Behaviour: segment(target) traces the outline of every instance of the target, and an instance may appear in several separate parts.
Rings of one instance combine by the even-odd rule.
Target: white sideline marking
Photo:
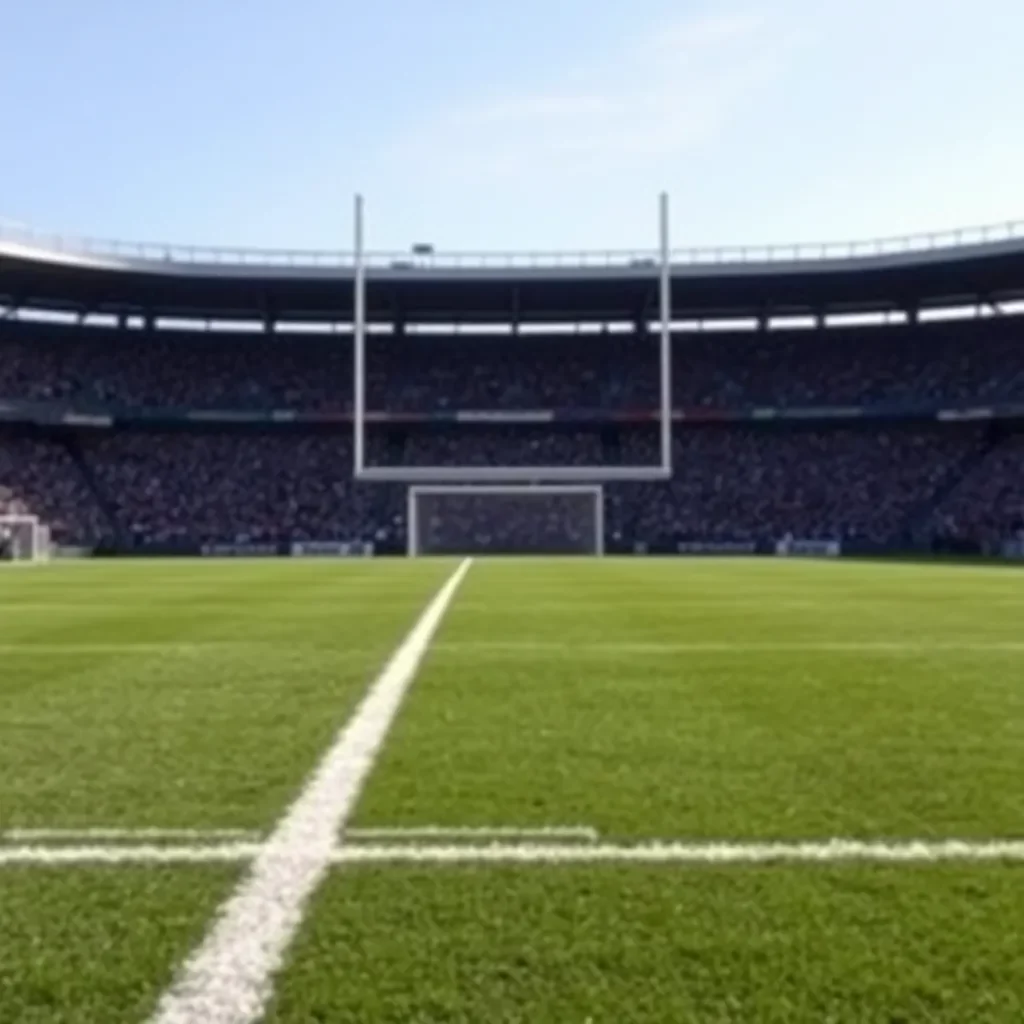
[[[355,840],[406,840],[453,839],[498,840],[502,839],[526,841],[535,840],[556,840],[596,842],[599,838],[598,829],[586,826],[568,826],[524,827],[500,826],[490,827],[472,826],[468,827],[424,826],[406,827],[382,827],[354,828],[345,830],[344,838]]]
[[[171,651],[190,651],[207,652],[221,648],[245,649],[260,646],[259,640],[251,641],[242,640],[226,641],[185,641],[170,640],[164,641],[86,642],[43,642],[33,641],[0,643],[0,652],[37,651],[48,653],[110,653],[138,651],[143,653],[152,652],[161,653]]]
[[[36,844],[69,843],[77,842],[90,844],[132,842],[138,845],[160,841],[168,841],[185,843],[258,842],[263,834],[257,830],[226,828],[196,829],[184,828],[146,827],[128,828],[104,827],[58,828],[49,827],[0,829],[0,843]],[[527,827],[505,826],[430,826],[358,827],[343,830],[343,839],[359,841],[415,841],[448,839],[534,841],[577,841],[596,842],[599,838],[599,830],[588,826],[547,826]]]
[[[1024,860],[1024,840],[974,841],[950,840],[943,841],[869,842],[836,839],[825,842],[695,843],[665,841],[636,844],[565,845],[541,844],[511,844],[427,846],[342,846],[333,855],[334,863],[392,862],[457,864],[461,863],[580,864],[605,862],[699,864],[759,864],[785,862],[812,862],[831,863],[857,861],[883,863],[920,863],[950,861]]]
[[[840,653],[964,651],[977,652],[1024,652],[1024,641],[993,641],[924,639],[917,641],[885,641],[861,640],[839,641],[721,641],[639,642],[593,641],[582,639],[578,641],[444,641],[435,646],[437,651],[446,653],[530,655],[550,652],[565,653],[574,657],[608,654],[734,653],[811,652]]]
[[[1001,653],[1024,652],[1024,641],[923,639],[915,641],[856,640],[840,641],[671,641],[664,642],[593,641],[582,639],[578,641],[440,641],[432,649],[449,654],[528,656],[548,653],[569,655],[573,658],[613,654],[641,656],[680,653],[852,653],[921,653],[944,652]],[[0,653],[54,655],[120,654],[124,655],[156,653],[205,656],[220,653],[252,654],[263,649],[282,650],[281,642],[249,640],[84,643],[0,642]],[[307,650],[337,657],[359,658],[375,654],[374,649],[345,644],[312,643]]]
[[[0,867],[20,865],[47,867],[85,865],[141,865],[152,864],[163,865],[249,862],[259,856],[262,848],[260,844],[244,843],[221,843],[200,845],[114,845],[46,846],[32,845],[0,846]]]
[[[0,842],[25,843],[69,842],[99,843],[124,841],[142,843],[160,840],[203,843],[231,840],[242,841],[258,841],[262,834],[256,830],[233,829],[204,829],[143,827],[131,828],[92,827],[88,828],[20,828],[0,829]]]
[[[661,841],[633,844],[606,844],[500,843],[469,845],[334,845],[326,850],[282,847],[273,854],[279,872],[320,870],[324,864],[507,864],[534,865],[612,863],[625,864],[673,864],[681,866],[793,863],[853,863],[923,864],[942,862],[1024,862],[1024,840],[914,840],[883,842],[837,839],[821,842],[714,842],[704,843]],[[215,845],[68,846],[64,847],[26,846],[0,847],[0,868],[15,865],[37,866],[236,863],[263,860],[268,855],[265,845],[246,843],[224,843]],[[240,962],[248,967],[247,952],[266,950],[266,940],[245,936],[246,942],[234,951]],[[202,978],[212,998],[226,980],[215,972],[222,962],[209,961],[210,973]],[[205,1015],[174,1020],[220,1021],[233,1018],[207,1015],[222,1011],[219,1003],[202,1004]]]
[[[246,640],[173,641],[143,642],[134,641],[102,643],[24,642],[0,642],[0,653],[54,655],[123,654],[147,654],[152,653],[207,656],[211,654],[224,653],[254,654],[268,649],[279,654],[285,645],[281,642],[254,639]],[[374,648],[339,643],[332,646],[321,642],[302,647],[317,653],[327,653],[334,657],[365,657],[378,653]]]
[[[302,922],[308,900],[329,871],[338,834],[353,809],[418,668],[472,560],[466,558],[444,584],[371,687],[365,697],[257,855],[246,878],[220,910],[205,939],[184,964],[175,982],[162,998],[149,1024],[252,1024],[262,1017],[272,992],[273,980],[291,941]]]

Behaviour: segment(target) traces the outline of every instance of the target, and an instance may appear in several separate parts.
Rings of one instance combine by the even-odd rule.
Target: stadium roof
[[[679,251],[672,254],[673,318],[754,317],[918,309],[1024,300],[1024,224],[1007,225],[868,242]],[[144,316],[306,320],[351,319],[353,264],[351,254],[228,249],[76,240],[0,234],[0,302],[3,306]],[[372,253],[368,254],[368,318],[383,321],[545,321],[589,318],[628,319],[655,314],[659,271],[653,251],[584,253]]]

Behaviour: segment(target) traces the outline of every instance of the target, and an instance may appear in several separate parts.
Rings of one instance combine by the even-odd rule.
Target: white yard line
[[[576,657],[598,657],[611,654],[642,656],[681,653],[737,654],[758,653],[927,653],[940,652],[1003,653],[1024,652],[1024,641],[923,639],[906,641],[864,640],[830,641],[689,641],[646,642],[588,641],[582,638],[578,641],[443,641],[433,646],[438,652],[470,656],[490,655],[527,656],[553,653]],[[216,652],[250,654],[263,648],[281,649],[281,643],[257,640],[248,640],[85,643],[0,642],[0,653],[52,655],[131,654],[158,653],[207,656]],[[349,645],[332,646],[320,643],[311,649],[329,651],[335,656],[364,657],[374,653],[372,649]]]
[[[81,828],[18,828],[0,829],[0,843],[55,843],[71,842],[88,843],[131,842],[139,844],[160,841],[173,841],[187,843],[208,843],[228,841],[241,841],[256,842],[262,837],[260,831],[239,829],[201,829],[146,827],[134,828],[101,827]]]
[[[76,845],[62,846],[30,845],[0,846],[0,868],[19,865],[41,867],[52,867],[94,865],[163,865],[229,863],[242,863],[252,861],[259,856],[263,846],[251,843],[221,843],[193,845]]]
[[[264,650],[271,650],[279,652],[287,646],[284,638],[279,642],[255,639],[194,641],[82,643],[74,642],[65,643],[59,642],[48,643],[27,641],[23,643],[9,642],[0,643],[0,653],[51,655],[126,654],[144,654],[151,653],[207,656],[218,653],[250,654]],[[319,643],[303,649],[329,652],[336,657],[366,657],[377,653],[375,649],[340,643],[333,645]]]
[[[587,826],[543,826],[539,827],[487,826],[412,826],[408,827],[374,827],[346,829],[344,835],[346,839],[361,841],[401,841],[459,839],[476,840],[551,841],[555,840],[595,842],[600,838],[597,829]]]
[[[722,641],[639,642],[591,641],[582,638],[577,641],[445,641],[436,645],[436,649],[447,654],[528,656],[532,654],[563,653],[574,658],[579,656],[615,654],[632,655],[686,653],[767,653],[780,652],[864,653],[1001,652],[1024,652],[1024,641],[1000,641],[923,639],[914,641],[857,640],[839,641]]]
[[[473,562],[464,559],[432,601],[370,689],[292,805],[287,810],[259,852],[244,880],[224,905],[202,944],[187,960],[150,1019],[150,1024],[250,1024],[262,1018],[285,954],[304,917],[308,901],[330,869],[339,832],[350,815],[421,662],[459,586]]]
[[[200,844],[220,843],[229,841],[257,843],[263,835],[257,830],[226,828],[193,829],[189,828],[139,827],[102,827],[58,828],[49,827],[0,829],[0,844],[81,844],[132,843],[139,845],[160,841]],[[589,826],[429,826],[357,827],[344,829],[342,836],[345,841],[403,842],[419,842],[433,840],[467,840],[478,841],[501,840],[525,842],[564,841],[596,842],[600,838],[598,830]]]
[[[946,861],[1024,861],[1024,840],[965,841],[967,840],[878,842],[836,839],[824,842],[704,843],[662,841],[637,844],[561,845],[536,844],[349,846],[338,847],[333,858],[335,863],[367,863],[468,864],[495,863],[526,864],[659,863],[689,865],[765,864],[784,862],[817,862],[924,863]]]
[[[274,854],[277,873],[308,872],[311,862],[335,864],[386,864],[457,865],[508,864],[549,866],[559,864],[672,864],[684,867],[786,863],[823,864],[868,863],[915,865],[942,862],[1024,862],[1024,840],[911,840],[882,842],[838,839],[820,842],[691,842],[661,841],[633,844],[603,843],[596,845],[541,843],[335,845],[312,854],[308,850],[280,848]],[[97,845],[49,847],[34,845],[0,847],[0,867],[19,865],[38,866],[235,863],[264,860],[268,852],[263,844],[225,843],[210,845]],[[202,1006],[208,1012],[192,1018],[183,1017],[167,1019],[214,1021],[237,1019],[219,1016],[220,1004],[213,1001],[225,980],[217,973],[221,966],[250,970],[249,953],[267,955],[267,937],[237,937],[239,944],[229,960],[208,961],[211,973],[202,980],[211,1002]],[[246,921],[259,932],[266,922]],[[194,970],[198,954],[189,962]],[[279,909],[274,909],[273,919],[277,921]]]

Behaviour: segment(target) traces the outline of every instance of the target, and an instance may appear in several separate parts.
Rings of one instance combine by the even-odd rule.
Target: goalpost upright
[[[614,465],[492,466],[388,466],[370,465],[367,458],[366,431],[366,359],[368,306],[367,299],[367,261],[365,243],[365,202],[360,194],[354,199],[353,256],[353,473],[355,480],[400,483],[492,483],[646,481],[666,480],[672,476],[672,298],[669,196],[662,192],[658,204],[658,245],[654,269],[631,266],[623,268],[628,275],[650,274],[656,279],[658,298],[658,367],[660,380],[657,416],[659,457],[656,463],[631,466]]]
[[[357,481],[408,484],[407,527],[407,550],[410,555],[424,554],[422,500],[431,497],[454,497],[468,508],[475,498],[499,500],[505,497],[508,508],[527,499],[527,506],[517,505],[523,515],[533,516],[538,499],[548,499],[549,511],[540,524],[544,544],[561,545],[583,554],[581,535],[569,518],[564,522],[565,537],[550,536],[552,522],[559,523],[559,502],[567,498],[585,500],[588,508],[588,529],[593,531],[586,543],[586,554],[604,554],[604,528],[603,483],[614,481],[664,481],[673,474],[672,429],[672,277],[669,196],[662,192],[658,202],[658,245],[654,265],[630,263],[621,269],[626,276],[653,279],[657,289],[658,413],[658,461],[643,465],[612,464],[535,466],[513,465],[473,466],[469,465],[387,466],[369,464],[367,453],[367,327],[369,308],[367,297],[367,257],[365,245],[365,205],[362,195],[355,196],[353,235],[353,476]],[[644,334],[649,331],[649,310],[644,309]],[[506,541],[512,527],[506,523],[502,528]]]
[[[659,476],[665,480],[673,476],[672,440],[672,354],[671,347],[672,295],[669,197],[664,191],[659,198],[659,353],[660,388],[659,397],[661,463]]]
[[[365,389],[366,377],[365,356],[366,334],[366,295],[363,217],[363,196],[357,195],[354,202],[354,248],[353,253],[354,267],[353,323],[354,373],[353,396],[354,456],[354,475],[358,480],[365,466]]]

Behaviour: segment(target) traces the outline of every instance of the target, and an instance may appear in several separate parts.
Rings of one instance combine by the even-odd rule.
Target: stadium
[[[360,203],[350,253],[230,250],[56,239],[6,231],[0,252],[0,694],[0,1021],[236,1024],[330,1022],[1009,1022],[1024,1019],[1024,716],[1021,560],[1024,550],[1024,232],[1013,226],[836,245],[672,251],[663,202],[658,243],[638,252],[520,254],[364,251]]]

